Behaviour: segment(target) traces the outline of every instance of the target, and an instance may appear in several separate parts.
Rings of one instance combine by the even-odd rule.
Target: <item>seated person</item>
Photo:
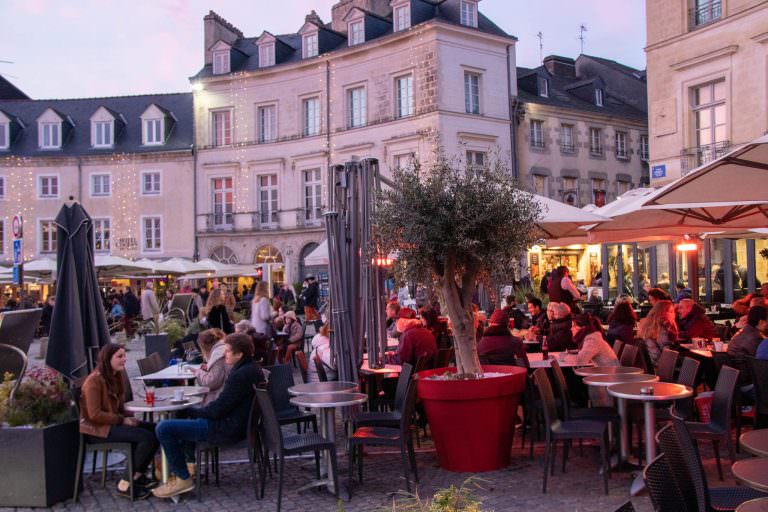
[[[167,458],[170,471],[176,478],[153,490],[154,496],[162,498],[169,498],[194,490],[195,483],[189,472],[188,457],[196,441],[209,441],[214,443],[227,444],[239,442],[246,437],[251,404],[254,396],[254,387],[264,381],[261,367],[253,361],[253,344],[251,338],[244,334],[231,334],[225,338],[224,362],[232,367],[221,392],[216,400],[202,407],[194,407],[187,410],[188,416],[192,419],[173,419],[161,421],[156,428],[156,432]]]
[[[478,344],[478,355],[488,362],[486,364],[501,365],[515,365],[515,357],[526,357],[526,351],[521,339],[510,334],[509,327],[509,318],[504,310],[497,309],[491,316],[489,323],[489,327],[484,331],[483,335]]]
[[[518,329],[523,329],[525,325],[527,319],[524,313],[518,309],[516,299],[514,295],[508,295],[505,300],[506,305],[503,309],[511,321],[515,322],[511,328]]]
[[[578,348],[573,340],[572,331],[572,317],[570,308],[567,304],[559,302],[549,302],[547,310],[547,315],[550,322],[548,336],[547,334],[548,350],[551,352],[558,352]]]
[[[393,302],[389,302],[386,307],[386,333],[388,338],[398,338],[400,334],[396,329],[397,325],[398,316],[400,309],[400,305],[395,301]]]
[[[401,333],[398,346],[397,353],[399,360],[403,363],[408,363],[416,367],[418,359],[422,357],[429,357],[434,358],[438,351],[436,341],[431,331],[422,325],[420,320],[415,318],[416,312],[409,308],[401,308],[399,314],[398,329]]]
[[[330,328],[329,323],[325,323],[311,341],[311,345],[312,349],[309,357],[308,366],[308,380],[311,382],[319,382],[318,370],[316,364],[316,357],[318,355],[328,380],[336,380],[337,376],[337,371],[333,361],[332,353],[329,336]]]
[[[114,298],[112,301],[112,306],[109,315],[111,320],[115,322],[121,321],[124,315],[124,310],[118,299]]]
[[[218,329],[209,329],[198,334],[197,342],[200,347],[205,362],[197,369],[193,370],[198,385],[208,387],[209,391],[205,396],[203,404],[206,404],[215,400],[218,396],[222,389],[227,376],[231,368],[224,362],[224,353],[225,347],[224,340],[225,336],[224,332]]]
[[[549,329],[549,321],[547,311],[543,309],[541,300],[533,295],[529,295],[527,298],[527,308],[531,316],[530,323],[525,339],[531,341],[536,341],[540,336],[548,334]]]
[[[739,384],[743,387],[751,384],[747,362],[747,357],[755,357],[762,358],[757,355],[758,349],[763,343],[763,340],[768,332],[768,309],[764,306],[755,306],[750,309],[747,315],[747,325],[729,341],[727,353],[731,358],[734,366],[740,371],[739,380]]]
[[[707,338],[709,339],[717,337],[717,331],[712,321],[706,315],[704,308],[689,298],[683,298],[678,303],[676,308],[679,319],[677,323],[679,331],[679,338],[688,340],[695,338]]]
[[[584,364],[593,363],[597,366],[619,366],[619,361],[615,353],[605,340],[600,321],[586,313],[573,316],[572,331],[575,343],[580,346],[579,352],[575,354],[562,353],[560,357],[562,361]],[[590,399],[595,406],[610,406],[612,401],[605,387],[588,386]]]
[[[766,306],[768,304],[763,296],[758,294],[750,294],[744,299],[748,299],[746,302],[746,307],[745,309],[743,303],[739,305],[739,311],[743,311],[738,314],[742,315],[734,325],[734,329],[742,329],[748,324],[748,313],[751,308],[755,306]],[[736,301],[734,304],[734,311],[736,311],[736,303],[741,301]]]
[[[282,360],[285,363],[290,362],[293,352],[303,349],[304,335],[304,331],[301,323],[298,319],[294,311],[289,311],[284,315],[285,319],[285,329],[288,334],[281,348]]]
[[[616,340],[620,340],[626,344],[634,344],[634,330],[637,324],[637,317],[630,303],[626,302],[619,302],[614,308],[608,319],[609,328],[606,337],[608,342],[613,345]]]
[[[655,367],[664,348],[671,347],[677,343],[678,329],[675,320],[674,306],[671,301],[665,300],[657,301],[647,316],[640,321],[638,328],[638,333],[637,337],[642,340],[652,363]]]
[[[244,319],[237,323],[235,327],[235,332],[249,335],[254,343],[254,361],[261,364],[268,360],[270,352],[272,348],[272,341],[270,337],[264,334],[258,333],[249,320]]]
[[[133,480],[135,497],[140,499],[148,496],[156,482],[144,475],[158,447],[158,442],[153,431],[154,425],[140,421],[125,411],[125,394],[124,383],[121,372],[125,371],[126,357],[126,350],[118,344],[108,343],[99,350],[96,368],[83,383],[79,406],[80,412],[79,430],[92,444],[119,442],[131,443],[134,468],[133,475],[126,474],[124,479],[118,483],[118,494],[129,497],[129,477]]]
[[[665,300],[666,301],[671,301],[670,295],[664,290],[660,288],[652,288],[647,292],[648,296],[648,302],[653,306],[659,301]]]

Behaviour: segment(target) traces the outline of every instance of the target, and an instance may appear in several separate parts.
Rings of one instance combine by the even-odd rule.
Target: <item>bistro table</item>
[[[627,460],[629,449],[627,426],[628,419],[626,401],[631,400],[642,401],[644,405],[646,465],[656,457],[656,445],[655,441],[656,425],[656,418],[654,402],[674,400],[690,397],[693,393],[692,388],[679,384],[654,382],[636,382],[630,383],[615,384],[607,388],[609,394],[617,398],[619,413],[622,420],[620,446],[620,455],[622,463]],[[633,484],[631,490],[633,496],[637,495],[644,490],[645,486],[642,475],[638,475]],[[652,393],[643,393],[648,389],[652,390]]]
[[[735,512],[768,512],[768,498],[758,498],[747,501],[743,503],[737,507]]]
[[[204,399],[200,396],[190,396],[180,403],[174,403],[169,399],[159,403],[156,396],[154,405],[150,406],[143,400],[136,400],[125,403],[124,409],[129,412],[157,414],[160,420],[168,418],[174,413],[202,403]],[[163,483],[167,482],[169,478],[169,470],[166,456],[163,450],[161,450],[162,472],[162,479]],[[173,502],[179,502],[177,497]]]
[[[357,383],[342,381],[330,381],[328,382],[313,382],[294,385],[288,388],[288,392],[292,395],[296,396],[303,395],[323,395],[331,393],[348,393],[357,391],[358,387]]]
[[[659,382],[659,377],[655,375],[645,374],[620,374],[608,375],[595,375],[586,377],[582,380],[586,385],[598,387],[609,387],[616,384],[630,383],[655,382]]]
[[[532,353],[528,354],[529,365],[531,369],[543,368],[547,368],[551,367],[551,360],[556,358],[561,368],[570,368],[590,366],[594,366],[593,362],[585,363],[579,363],[575,361],[562,361],[559,355],[565,352],[549,352],[549,359],[544,361],[541,353]]]
[[[637,367],[623,366],[595,366],[593,367],[586,367],[575,369],[574,373],[579,376],[584,377],[588,377],[602,375],[638,374],[643,374],[643,369]]]
[[[153,373],[141,376],[134,377],[135,380],[178,380],[187,381],[196,378],[192,370],[199,369],[201,365],[197,364],[189,364],[185,363],[182,365],[179,364],[170,366]]]
[[[297,406],[321,410],[320,420],[322,436],[329,441],[335,443],[336,437],[335,412],[336,408],[358,405],[364,403],[367,399],[366,394],[347,392],[336,392],[320,394],[301,394],[290,399],[291,403]],[[331,492],[335,492],[333,468],[329,454],[325,453],[325,474],[326,478],[312,482],[300,488],[299,491],[313,487],[326,486]],[[342,485],[339,494],[344,499],[348,499],[348,491]],[[342,496],[342,490],[344,490],[344,496]]]
[[[768,459],[764,458],[753,458],[735,462],[732,466],[731,470],[736,480],[753,489],[763,492],[768,492]]]
[[[376,410],[378,383],[380,378],[395,378],[399,376],[402,371],[402,365],[387,364],[380,368],[370,368],[368,359],[366,354],[363,360],[359,373],[365,378],[366,389],[368,396],[368,406],[369,410]]]
[[[758,430],[754,430],[745,433],[740,436],[740,445],[746,451],[759,457],[768,457],[768,429],[760,429]]]
[[[164,401],[173,399],[174,393],[178,390],[182,390],[185,398],[196,396],[200,396],[204,397],[210,390],[207,386],[169,386],[165,387],[155,387],[155,401]],[[139,394],[139,398],[144,398],[144,394]]]

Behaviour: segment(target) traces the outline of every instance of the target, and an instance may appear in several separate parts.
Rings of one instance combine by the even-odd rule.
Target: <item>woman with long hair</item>
[[[574,339],[580,350],[577,354],[565,354],[561,356],[564,361],[585,364],[592,363],[596,366],[619,366],[619,361],[615,353],[605,340],[603,334],[603,330],[599,320],[588,313],[584,313],[573,316],[572,329]],[[605,388],[589,386],[589,393],[592,403],[599,406],[607,406],[611,404],[611,400]]]
[[[122,374],[125,370],[126,352],[122,346],[108,342],[98,353],[96,367],[83,383],[80,399],[80,432],[85,435],[92,444],[119,442],[131,443],[132,448],[134,474],[125,476],[118,484],[118,493],[124,496],[129,496],[129,479],[133,479],[134,497],[143,498],[149,495],[149,489],[157,483],[144,475],[157,449],[158,443],[154,433],[154,425],[140,421],[125,411],[125,391]]]
[[[253,301],[251,307],[251,323],[258,333],[263,334],[271,338],[272,334],[271,319],[271,311],[269,295],[269,287],[267,281],[259,281],[256,287]]]
[[[230,369],[224,359],[224,352],[225,346],[224,342],[225,334],[222,330],[213,328],[203,331],[198,335],[197,342],[200,347],[204,361],[200,368],[193,371],[199,385],[209,387],[209,392],[205,395],[204,404],[211,402],[217,398],[222,388]]]
[[[637,324],[638,319],[631,303],[626,301],[622,301],[617,303],[608,318],[609,328],[606,337],[608,342],[613,345],[617,339],[622,341],[626,344],[634,344],[634,330]]]
[[[654,366],[656,365],[661,353],[665,347],[673,346],[677,343],[678,328],[675,319],[675,309],[673,303],[667,300],[659,300],[652,308],[648,315],[640,321],[638,328],[638,338],[642,339]]]
[[[226,298],[220,287],[212,291],[209,297],[206,309],[206,313],[207,323],[210,328],[216,328],[221,330],[226,334],[230,334],[234,332],[234,327],[230,319],[226,304]]]

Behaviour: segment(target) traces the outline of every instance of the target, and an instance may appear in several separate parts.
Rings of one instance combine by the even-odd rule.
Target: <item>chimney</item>
[[[574,78],[576,77],[575,62],[573,59],[555,55],[552,55],[545,57],[543,63],[545,67],[552,75]]]
[[[343,20],[352,8],[357,7],[383,17],[389,17],[391,14],[390,0],[339,0],[332,8],[332,29],[338,32],[347,33],[347,23]]]
[[[315,10],[312,10],[310,14],[308,14],[305,18],[305,23],[310,23],[310,22],[320,26],[323,26],[324,24],[322,20]]]
[[[217,41],[222,40],[232,45],[236,40],[243,37],[243,33],[233,25],[213,11],[211,10],[204,18],[204,52],[206,65],[212,63],[212,54],[209,50]]]

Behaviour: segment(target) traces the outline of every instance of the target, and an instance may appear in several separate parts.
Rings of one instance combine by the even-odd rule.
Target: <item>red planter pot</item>
[[[456,368],[444,368],[419,372],[418,395],[425,409],[440,465],[444,469],[457,472],[480,472],[498,470],[509,465],[515,416],[520,398],[525,388],[526,369],[514,366],[499,366],[485,365],[483,371],[508,374],[503,376],[473,380],[431,380],[429,376],[447,372],[456,372]]]

